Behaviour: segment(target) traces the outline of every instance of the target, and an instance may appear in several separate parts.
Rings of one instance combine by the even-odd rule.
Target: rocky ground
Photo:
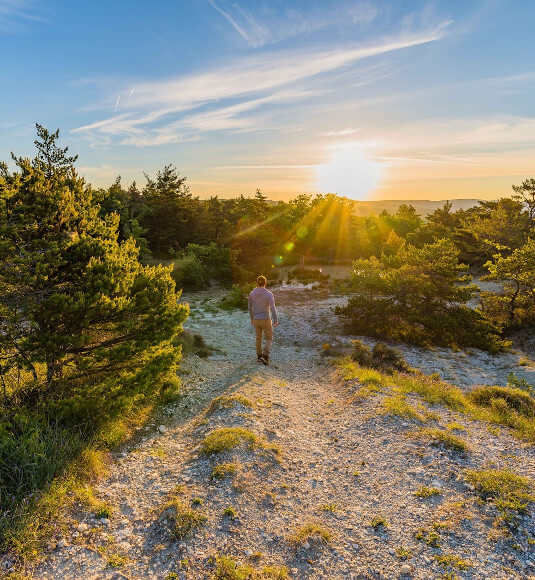
[[[107,475],[98,482],[95,494],[113,508],[108,518],[79,510],[71,514],[68,533],[51,541],[50,549],[32,572],[35,578],[89,579],[118,578],[212,578],[219,568],[219,578],[249,578],[246,566],[263,573],[265,578],[295,578],[535,578],[535,515],[532,511],[522,516],[509,536],[495,525],[493,507],[483,503],[462,475],[465,468],[493,465],[535,478],[535,451],[511,436],[505,428],[492,436],[485,425],[441,408],[433,408],[436,424],[459,423],[471,452],[458,454],[407,436],[416,426],[414,421],[381,413],[383,394],[377,393],[357,403],[351,400],[357,384],[342,381],[321,351],[322,343],[342,344],[350,339],[341,336],[331,308],[342,300],[296,287],[277,290],[281,324],[276,331],[271,367],[256,363],[253,332],[246,313],[216,310],[214,293],[200,293],[189,297],[193,311],[187,327],[203,334],[207,343],[219,350],[207,360],[190,355],[183,365],[185,395],[162,412],[162,420],[147,426],[143,435],[117,452]],[[410,363],[464,385],[504,381],[507,372],[521,370],[517,354],[494,358],[478,353],[427,352],[408,348],[404,351]],[[210,454],[204,438],[223,427],[234,436],[253,434],[253,444]],[[421,498],[414,493],[423,486],[438,489],[438,495]]]

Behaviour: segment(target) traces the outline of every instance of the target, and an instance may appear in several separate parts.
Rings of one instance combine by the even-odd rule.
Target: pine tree
[[[167,165],[159,172],[154,180],[146,174],[147,184],[143,191],[143,196],[149,210],[145,220],[150,248],[159,256],[171,254],[180,248],[184,248],[188,243],[194,241],[195,221],[198,200],[193,198],[186,183],[186,177],[180,176],[178,170],[171,165]]]
[[[68,147],[62,148],[58,147],[57,142],[59,135],[59,129],[52,133],[36,122],[36,128],[38,139],[34,140],[38,153],[34,161],[34,166],[42,171],[49,180],[55,175],[61,175],[73,167],[79,155],[71,156],[67,156]]]
[[[531,220],[535,220],[535,179],[532,178],[524,180],[520,186],[512,186],[513,190],[516,194],[512,198],[521,202],[527,206],[528,210],[529,217]]]
[[[458,264],[458,251],[451,240],[442,239],[419,248],[400,240],[396,253],[357,260],[353,263],[352,286],[354,293],[344,308],[337,307],[336,312],[344,318],[348,327],[357,334],[365,334],[426,345],[460,346],[477,347],[493,351],[502,349],[505,345],[498,335],[497,328],[474,309],[466,305],[476,288],[469,281],[465,266]]]
[[[169,268],[144,266],[138,260],[139,251],[133,239],[118,241],[119,216],[113,213],[102,217],[90,187],[77,174],[72,164],[75,158],[66,156],[67,149],[59,149],[56,144],[58,135],[38,127],[39,143],[37,160],[15,158],[18,170],[10,173],[4,163],[0,172],[0,310],[2,328],[0,343],[4,366],[21,365],[31,370],[48,391],[60,389],[68,399],[71,393],[70,405],[84,405],[89,389],[93,389],[92,397],[102,398],[102,406],[126,406],[148,387],[154,384],[177,363],[180,351],[171,344],[187,315],[187,307],[179,303]]]

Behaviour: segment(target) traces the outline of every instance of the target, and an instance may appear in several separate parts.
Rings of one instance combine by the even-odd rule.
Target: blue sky
[[[79,168],[94,185],[110,184],[119,173],[125,182],[144,182],[143,172],[153,173],[167,163],[173,163],[188,177],[193,194],[252,194],[257,186],[277,200],[303,192],[332,191],[361,198],[416,198],[493,197],[510,194],[510,185],[534,174],[535,132],[535,46],[532,40],[535,6],[531,0],[413,1],[335,0],[331,1],[227,0],[76,2],[59,1],[0,0],[0,159],[8,159],[10,152],[32,154],[34,122],[61,129],[63,142],[80,155]]]

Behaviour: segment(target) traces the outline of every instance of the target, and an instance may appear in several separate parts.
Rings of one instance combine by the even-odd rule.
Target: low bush
[[[212,471],[211,478],[215,480],[222,480],[237,473],[238,467],[236,463],[226,462],[228,463],[219,463],[215,465]]]
[[[221,309],[228,310],[235,309],[248,310],[248,296],[254,287],[252,284],[246,284],[244,285],[233,285],[230,292],[220,300],[219,305]]]
[[[252,567],[238,563],[228,556],[222,555],[218,555],[216,559],[216,569],[213,576],[214,580],[285,580],[289,578],[288,568],[282,567],[278,567],[270,566],[266,567],[261,570],[257,570]]]
[[[191,254],[187,254],[175,261],[172,273],[172,276],[178,288],[186,288],[196,290],[204,288],[208,285],[209,280],[208,271],[206,267],[198,258]]]
[[[500,337],[498,328],[485,318],[481,312],[470,308],[467,304],[476,288],[469,284],[467,275],[460,275],[461,267],[458,262],[458,251],[451,240],[442,239],[434,243],[416,247],[402,240],[395,253],[357,260],[353,264],[352,284],[354,296],[350,297],[345,307],[337,307],[335,311],[343,320],[348,332],[412,343],[424,346],[435,345],[454,347],[475,347],[494,352],[506,349],[509,344]]]
[[[530,418],[535,418],[535,398],[531,396],[528,392],[515,388],[496,386],[482,386],[474,388],[468,395],[471,401],[480,406],[487,407],[505,416],[514,413]]]
[[[182,349],[182,353],[185,355],[192,353],[202,358],[206,358],[214,352],[209,348],[201,334],[187,330],[184,330],[174,338],[174,345],[180,345]]]
[[[189,243],[186,247],[184,252],[186,256],[192,256],[204,266],[208,278],[217,280],[221,282],[230,282],[233,269],[236,265],[237,258],[239,251],[226,247],[219,246],[214,243],[206,244],[208,245],[194,244]]]
[[[385,372],[404,371],[409,371],[410,367],[405,361],[401,352],[381,342],[377,342],[372,349],[371,349],[361,341],[357,340],[352,340],[351,358],[363,366],[368,366]]]

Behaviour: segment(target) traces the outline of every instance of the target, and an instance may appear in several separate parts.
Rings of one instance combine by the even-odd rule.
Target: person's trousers
[[[257,355],[261,355],[263,354],[269,356],[272,344],[273,338],[273,329],[272,324],[270,319],[256,319],[252,321],[256,331],[256,347]],[[265,339],[264,348],[262,352],[262,340],[263,334]]]

